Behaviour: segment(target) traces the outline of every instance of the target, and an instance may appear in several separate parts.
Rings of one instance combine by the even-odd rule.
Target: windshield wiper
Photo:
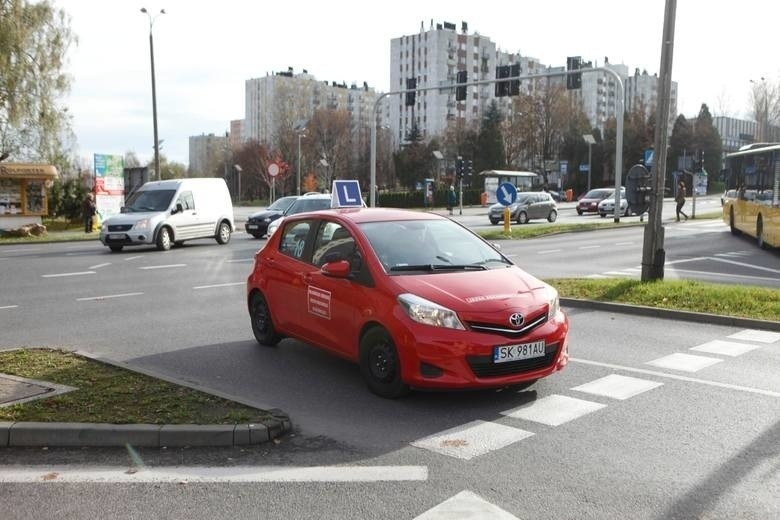
[[[418,264],[414,265],[396,265],[391,267],[389,271],[427,271],[431,272],[436,271],[459,270],[487,270],[487,266],[476,264],[463,264],[459,265],[453,264]]]

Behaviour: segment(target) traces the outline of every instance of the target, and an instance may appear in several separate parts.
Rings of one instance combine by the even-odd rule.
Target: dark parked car
[[[587,212],[598,213],[598,206],[601,201],[613,195],[614,191],[614,188],[600,188],[598,189],[592,189],[579,199],[576,209],[579,216]],[[621,197],[624,197],[624,189],[621,187]]]
[[[267,233],[268,225],[273,221],[279,218],[283,213],[298,197],[296,196],[286,196],[278,199],[274,202],[266,209],[252,214],[248,218],[245,227],[247,233],[258,239],[263,237]]]

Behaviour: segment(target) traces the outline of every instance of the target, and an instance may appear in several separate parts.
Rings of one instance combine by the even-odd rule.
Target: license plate
[[[256,225],[252,224],[248,224],[247,227],[247,229],[256,229],[259,227]]]
[[[513,345],[498,346],[494,347],[493,358],[493,363],[499,363],[543,357],[545,354],[545,341],[541,340],[536,342]]]
[[[116,240],[121,240],[125,238],[125,235],[123,234],[109,234],[108,237],[109,239]]]

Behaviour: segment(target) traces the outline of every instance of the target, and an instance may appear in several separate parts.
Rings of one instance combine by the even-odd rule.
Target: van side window
[[[181,203],[184,210],[194,210],[195,208],[194,199],[191,191],[184,191],[180,193],[176,203]]]
[[[282,232],[279,249],[281,253],[298,259],[302,259],[306,250],[307,240],[311,226],[310,221],[301,221],[285,226]]]

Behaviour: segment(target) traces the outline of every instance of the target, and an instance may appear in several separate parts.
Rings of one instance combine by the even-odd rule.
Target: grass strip
[[[124,424],[138,423],[149,424],[216,424],[263,423],[272,417],[270,413],[141,374],[102,363],[73,353],[54,349],[30,348],[0,352],[0,373],[72,386],[78,390],[56,396],[0,408],[0,421],[21,422],[82,422]]]
[[[708,283],[692,280],[668,280],[645,282],[639,280],[614,278],[610,279],[582,279],[560,278],[545,280],[556,288],[562,297],[592,300],[707,313],[722,315],[774,321],[780,320],[780,290],[768,288]]]

